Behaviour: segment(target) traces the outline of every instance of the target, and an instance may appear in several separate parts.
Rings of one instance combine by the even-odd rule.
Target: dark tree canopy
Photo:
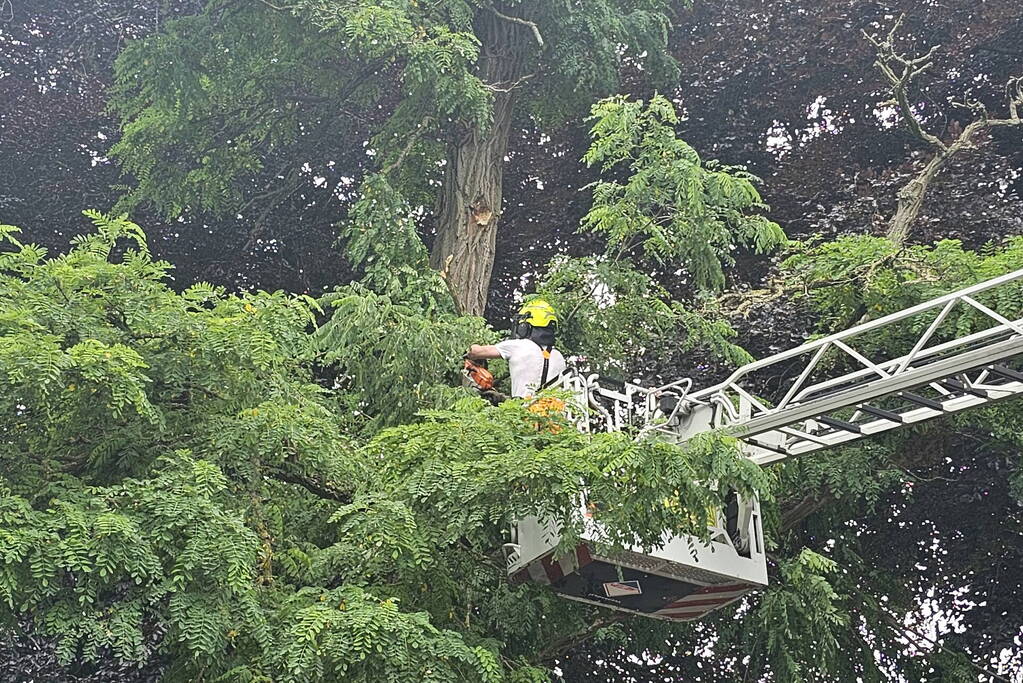
[[[3,220],[30,229],[34,240],[54,249],[65,250],[69,236],[88,229],[88,222],[81,217],[82,206],[112,208],[119,195],[120,173],[109,157],[110,146],[120,137],[116,121],[107,108],[113,61],[128,39],[144,37],[175,17],[197,12],[203,4],[155,0],[151,2],[112,1],[92,3],[54,2],[13,3],[13,21],[0,24],[5,105],[0,114],[0,157],[13,162],[0,165],[3,176]],[[284,288],[293,291],[318,291],[351,275],[334,250],[336,207],[325,202],[328,194],[314,184],[312,174],[306,174],[302,189],[277,207],[273,220],[193,215],[169,223],[151,211],[136,216],[151,231],[153,250],[175,263],[183,286],[202,279],[236,287]],[[339,159],[349,169],[358,169],[362,151]]]

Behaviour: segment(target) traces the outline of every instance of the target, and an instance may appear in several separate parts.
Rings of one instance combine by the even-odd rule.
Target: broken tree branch
[[[909,100],[909,88],[913,80],[932,66],[937,45],[921,56],[911,57],[897,51],[895,44],[895,35],[904,18],[903,14],[883,39],[863,32],[867,40],[874,46],[877,56],[875,64],[889,83],[894,99],[910,132],[936,151],[921,171],[899,190],[897,208],[888,225],[887,237],[896,244],[904,243],[921,209],[928,190],[933,180],[950,159],[964,149],[973,148],[975,135],[983,130],[996,127],[1021,125],[1019,110],[1023,102],[1023,78],[1013,78],[1006,84],[1009,118],[991,118],[983,104],[977,101],[955,105],[970,109],[978,118],[967,125],[953,141],[947,144],[936,136],[924,130],[922,123],[913,110]]]

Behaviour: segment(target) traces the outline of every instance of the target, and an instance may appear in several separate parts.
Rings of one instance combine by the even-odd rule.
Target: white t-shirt
[[[512,396],[522,398],[533,395],[538,389],[542,375],[544,361],[542,348],[530,339],[515,339],[499,342],[496,346],[502,358],[508,361],[512,387]],[[547,379],[548,383],[566,369],[566,362],[560,351],[551,349]]]

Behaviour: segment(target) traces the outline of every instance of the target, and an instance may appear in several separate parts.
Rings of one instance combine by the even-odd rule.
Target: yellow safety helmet
[[[557,324],[558,319],[555,310],[547,301],[540,299],[534,299],[524,304],[520,309],[518,313],[518,322],[528,324],[534,327],[546,327]]]

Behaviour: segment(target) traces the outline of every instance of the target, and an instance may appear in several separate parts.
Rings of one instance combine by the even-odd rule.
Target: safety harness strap
[[[543,365],[541,377],[538,390],[542,390],[546,387],[550,363],[550,352],[553,347],[551,345],[546,347],[541,347],[543,358]]]

